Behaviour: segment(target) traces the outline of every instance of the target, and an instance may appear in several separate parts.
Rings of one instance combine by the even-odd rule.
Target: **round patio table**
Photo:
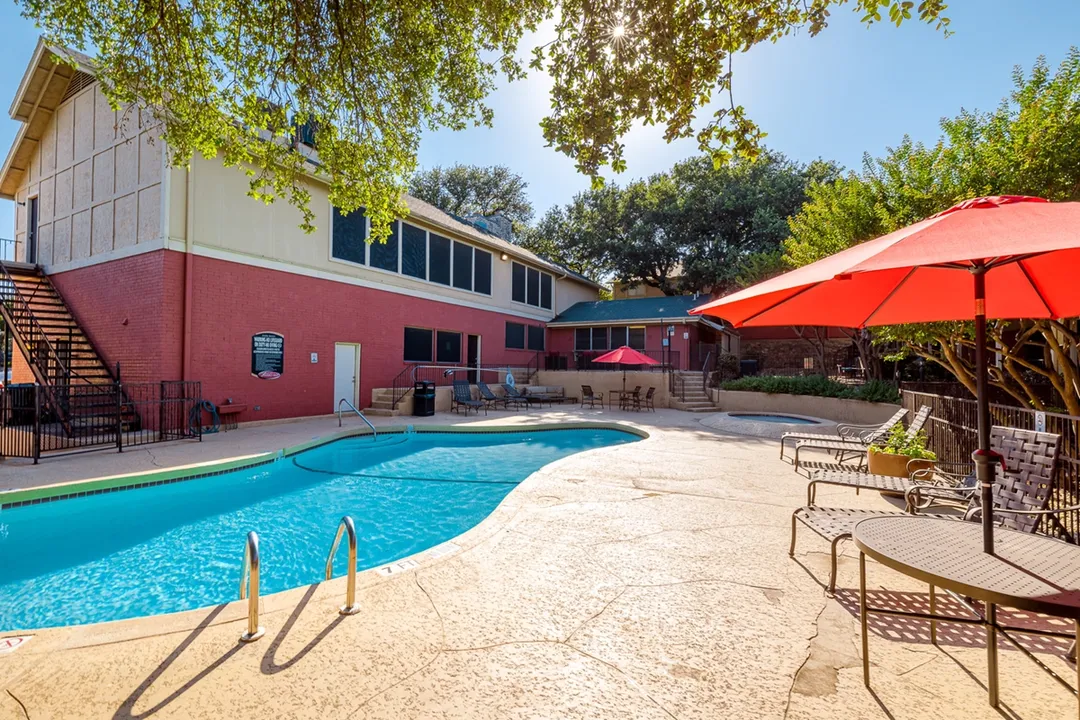
[[[867,518],[854,526],[853,539],[860,552],[860,616],[862,639],[864,683],[870,687],[867,620],[870,613],[930,620],[932,642],[936,643],[936,622],[943,621],[983,625],[987,637],[989,703],[998,708],[999,694],[997,652],[999,633],[1075,694],[1077,690],[1017,642],[1010,633],[1080,639],[1080,547],[1045,536],[1002,529],[995,533],[995,554],[982,552],[982,529],[979,523],[905,515]],[[868,606],[866,594],[866,556],[894,570],[930,585],[930,613],[924,613]],[[997,605],[1074,620],[1073,633],[1002,626],[996,619]],[[935,588],[943,588],[964,605],[973,617],[944,616],[936,613]],[[979,600],[986,606],[982,612],[965,599]],[[1080,666],[1076,685],[1080,686]]]

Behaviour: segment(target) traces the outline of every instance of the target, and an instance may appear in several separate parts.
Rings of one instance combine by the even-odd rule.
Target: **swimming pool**
[[[458,535],[483,520],[519,482],[544,465],[580,451],[637,441],[639,436],[612,429],[533,429],[512,432],[383,434],[339,440],[256,467],[173,483],[0,510],[0,631],[90,623],[186,610],[236,600],[246,532],[254,529],[260,535],[261,592],[270,593],[322,581],[327,550],[342,514],[354,517],[358,538],[358,569],[376,567],[432,547]],[[347,552],[338,552],[334,576],[345,574]]]
[[[821,424],[816,420],[811,418],[778,414],[760,413],[738,413],[732,412],[727,415],[733,418],[779,424],[802,425],[812,425]]]

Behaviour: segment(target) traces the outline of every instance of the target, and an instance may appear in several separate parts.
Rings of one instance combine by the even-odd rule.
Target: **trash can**
[[[414,384],[413,416],[424,417],[433,416],[435,412],[435,383],[428,381],[419,381]]]

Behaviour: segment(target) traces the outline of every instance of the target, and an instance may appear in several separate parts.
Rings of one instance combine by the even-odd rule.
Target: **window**
[[[610,330],[610,341],[612,349],[628,345],[627,336],[627,327],[612,327]]]
[[[427,234],[425,230],[406,223],[402,223],[402,274],[423,280],[427,280]]]
[[[429,280],[433,282],[445,285],[451,285],[450,267],[451,241],[447,238],[443,237],[434,233],[429,233],[429,251],[430,255]]]
[[[644,351],[646,346],[646,328],[642,326],[628,328],[629,341],[627,343],[632,349]]]
[[[552,301],[553,279],[551,275],[545,273],[540,275],[540,306],[545,309],[552,310]]]
[[[535,325],[530,325],[528,328],[528,350],[541,351],[545,349],[544,345],[545,339],[545,330],[543,326]]]
[[[591,328],[577,328],[575,331],[575,350],[580,351],[584,351],[591,350]]]
[[[438,331],[436,335],[436,361],[440,363],[461,364],[461,333],[448,331]]]
[[[433,331],[429,329],[422,329],[406,327],[404,331],[404,362],[431,362],[432,356]]]
[[[394,221],[391,226],[391,233],[385,242],[373,242],[370,246],[369,254],[370,256],[369,263],[371,267],[397,273],[398,269],[398,253],[399,221]]]
[[[332,228],[332,258],[359,264],[365,264],[367,247],[367,221],[362,207],[347,215],[341,213],[337,207],[333,209]]]
[[[526,267],[516,262],[512,264],[512,300],[521,303],[526,303]]]
[[[491,281],[492,259],[492,254],[475,248],[474,253],[475,274],[474,272],[474,288],[474,292],[491,295]]]
[[[526,345],[526,336],[525,325],[520,323],[506,322],[505,329],[505,347],[508,349],[525,349]]]
[[[528,268],[527,299],[528,304],[536,306],[540,306],[540,294],[539,290],[540,272],[532,268]]]
[[[595,327],[591,329],[592,331],[592,350],[608,350],[608,336],[606,327]]]
[[[457,242],[453,242],[453,286],[458,289],[469,290],[473,290],[473,250],[472,246]]]

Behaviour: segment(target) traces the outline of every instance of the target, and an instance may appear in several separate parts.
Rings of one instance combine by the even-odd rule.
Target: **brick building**
[[[517,246],[492,231],[497,223],[467,222],[408,197],[409,217],[396,223],[388,243],[368,245],[369,223],[361,212],[344,215],[331,206],[326,188],[314,175],[310,188],[317,232],[304,234],[300,215],[285,202],[266,205],[248,197],[244,171],[196,156],[189,169],[169,167],[157,119],[139,109],[112,111],[100,90],[88,57],[38,43],[9,111],[22,124],[0,173],[0,197],[16,200],[15,260],[4,267],[24,293],[57,293],[39,320],[50,342],[18,337],[13,362],[13,382],[66,382],[78,377],[110,379],[118,362],[123,381],[200,380],[205,399],[246,405],[241,422],[331,413],[341,397],[367,406],[373,389],[387,387],[410,365],[527,365],[547,346],[546,326],[556,315],[579,302],[595,299],[600,286]],[[77,67],[58,60],[66,55]]]

